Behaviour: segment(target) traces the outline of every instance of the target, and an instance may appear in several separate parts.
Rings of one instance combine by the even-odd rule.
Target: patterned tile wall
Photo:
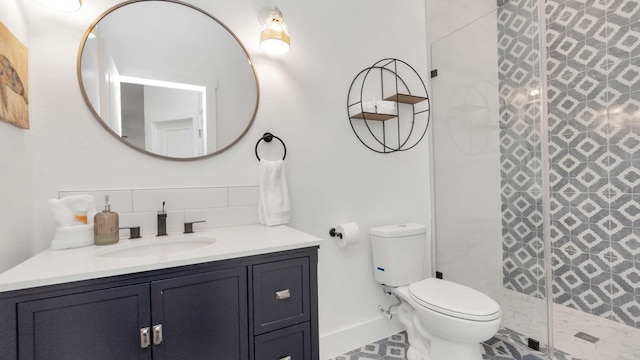
[[[536,0],[512,0],[506,2],[498,9],[499,59],[501,180],[503,244],[503,283],[506,288],[540,298],[545,297],[544,248],[542,229],[542,203],[541,180],[542,176],[540,114],[540,108],[538,102],[540,94],[540,63],[538,13]]]
[[[554,274],[552,290],[555,302],[640,328],[640,23],[640,0],[547,0],[545,10],[547,21],[549,100],[551,209],[552,263]]]
[[[548,53],[546,64],[548,73],[550,178],[551,194],[552,291],[554,302],[640,328],[640,0],[545,0]],[[523,102],[527,90],[535,89],[535,65],[523,60],[521,54],[536,54],[536,42],[526,35],[536,32],[535,17],[530,18],[533,0],[513,0],[504,4],[498,13],[500,53],[501,114],[503,229],[505,287],[538,297],[544,294],[544,278],[536,275],[543,263],[539,251],[541,204],[539,194],[540,157],[537,128],[537,110]]]

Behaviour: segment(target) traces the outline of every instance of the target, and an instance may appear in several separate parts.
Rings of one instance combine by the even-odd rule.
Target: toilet
[[[500,305],[485,294],[463,285],[432,277],[430,268],[424,271],[425,256],[429,260],[432,252],[426,237],[426,227],[421,224],[410,223],[376,227],[370,229],[375,280],[384,286],[386,291],[397,298],[400,302],[395,311],[398,320],[406,327],[409,345],[407,360],[482,360],[481,342],[489,339],[498,331],[501,319]]]

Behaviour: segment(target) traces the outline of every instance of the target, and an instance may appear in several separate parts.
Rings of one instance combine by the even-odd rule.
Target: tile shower
[[[549,0],[546,4],[548,56],[546,64],[548,73],[550,184],[551,236],[553,277],[551,284],[554,302],[635,327],[640,327],[640,136],[640,1],[571,1]],[[528,15],[538,16],[529,8],[529,2],[510,1],[498,10],[501,50],[500,65],[501,117],[505,126],[501,136],[501,155],[503,214],[505,256],[504,263],[504,287],[532,296],[543,297],[545,287],[540,194],[541,174],[540,127],[530,125],[538,121],[539,107],[537,102],[518,105],[519,88],[535,89],[539,80],[529,74],[530,62],[514,61],[513,55],[535,56],[536,39],[517,30],[530,28],[522,24],[532,22]]]
[[[494,212],[490,201],[477,207],[483,211],[468,215],[469,225],[478,218],[499,223],[494,232],[486,231],[488,239],[496,234],[501,240],[497,246],[487,239],[484,245],[470,243],[465,246],[492,263],[495,251],[502,254],[501,284],[479,283],[472,271],[459,264],[444,269],[454,281],[471,283],[498,299],[505,310],[505,325],[520,325],[521,342],[533,337],[556,348],[584,359],[640,359],[640,245],[640,0],[545,0],[542,5],[535,0],[499,1],[496,11],[458,31],[467,35],[449,35],[432,46],[433,63],[441,75],[434,80],[434,108],[448,108],[433,121],[449,121],[447,128],[434,126],[434,137],[441,136],[453,143],[460,134],[454,124],[461,118],[473,126],[467,148],[454,160],[472,170],[475,163],[486,165],[481,171],[495,170],[500,173],[485,178],[480,172],[470,174],[467,185],[474,197],[438,195],[438,170],[446,178],[452,178],[438,163],[451,165],[454,148],[439,148],[437,138],[434,150],[436,181],[436,214],[446,213],[436,223],[437,227],[447,227],[446,209],[457,200],[459,206],[472,207],[478,192],[497,192],[492,196],[500,196],[499,210]],[[453,263],[468,251],[444,230],[437,239],[439,269],[442,262]],[[481,50],[451,44],[481,33],[493,38],[494,54],[483,55]],[[458,89],[467,88],[483,94],[482,102],[450,89],[452,82]],[[599,343],[592,344],[574,337],[578,331],[591,332],[600,337]],[[478,147],[481,131],[489,144]],[[456,67],[454,58],[467,58],[466,63]],[[540,40],[540,18],[546,22]],[[475,237],[486,234],[474,228]],[[447,75],[450,70],[466,76]],[[477,118],[479,111],[489,120]]]
[[[640,327],[640,69],[640,1],[561,2],[556,0],[547,3],[549,54],[549,153],[551,161],[551,232],[554,302],[635,327]]]

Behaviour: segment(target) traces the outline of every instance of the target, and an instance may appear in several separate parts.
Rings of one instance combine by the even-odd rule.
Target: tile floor
[[[377,359],[385,360],[406,359],[406,351],[408,347],[406,332],[402,332],[364,346],[329,360],[344,360]]]
[[[497,336],[482,344],[483,352],[483,360],[541,360],[546,359],[543,354],[539,353],[517,344],[514,340],[520,335],[510,330],[501,330]],[[406,333],[402,332],[364,346],[330,360],[364,360],[368,359],[385,360],[391,360],[406,359],[406,351],[408,347]],[[556,359],[561,360],[581,360],[560,352],[556,352]]]
[[[640,328],[635,328],[603,317],[590,314],[562,305],[554,304],[552,308],[554,347],[579,358],[586,360],[640,360]],[[528,335],[543,342],[547,337],[547,301],[504,289],[496,297],[503,311],[502,326],[519,333]],[[583,332],[600,339],[595,343],[591,343],[574,336],[579,332]],[[522,336],[518,339],[522,344],[526,337]],[[556,354],[557,359],[566,359]]]
[[[640,360],[640,330],[605,318],[589,314],[564,306],[554,304],[553,311],[555,347],[564,351],[557,350],[554,354],[556,360]],[[540,340],[547,338],[547,306],[546,301],[504,289],[496,296],[503,309],[502,327],[497,336],[483,343],[484,360],[535,360],[548,359],[540,352],[534,351],[522,345],[527,340],[525,334]],[[383,360],[404,359],[407,347],[406,334],[400,333],[339,356],[330,360],[353,360],[378,359]],[[600,339],[594,344],[575,337],[576,332],[585,332]],[[541,345],[544,353],[544,344]]]

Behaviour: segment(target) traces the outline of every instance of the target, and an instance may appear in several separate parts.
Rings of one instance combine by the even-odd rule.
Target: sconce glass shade
[[[74,12],[80,9],[82,4],[82,0],[36,0],[40,3],[45,6],[58,11],[69,12]]]
[[[273,54],[283,54],[289,51],[290,45],[290,39],[287,27],[282,17],[282,13],[277,9],[276,9],[269,12],[269,13],[261,34],[260,46],[263,51]]]

